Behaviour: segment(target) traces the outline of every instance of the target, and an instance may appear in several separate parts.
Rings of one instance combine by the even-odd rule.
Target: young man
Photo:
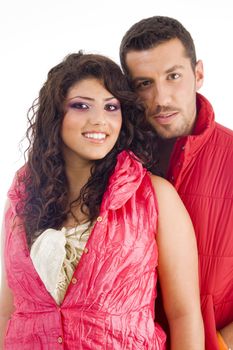
[[[197,61],[193,41],[189,33],[177,20],[167,17],[155,16],[141,21],[133,25],[123,37],[120,50],[121,63],[135,90],[145,103],[146,109],[146,118],[159,136],[159,163],[160,169],[168,179],[172,182],[179,193],[189,212],[195,228],[199,252],[199,262],[202,311],[205,326],[206,350],[218,350],[221,342],[226,349],[233,348],[233,172],[233,132],[214,121],[214,113],[212,107],[205,97],[197,93],[203,82],[203,65],[201,61]]]

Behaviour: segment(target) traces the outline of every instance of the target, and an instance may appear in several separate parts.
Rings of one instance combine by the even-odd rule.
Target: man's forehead
[[[186,56],[186,52],[185,48],[183,44],[179,39],[175,38],[176,39],[171,39],[164,42],[158,44],[153,47],[146,49],[139,50],[133,49],[129,50],[126,54],[126,61],[130,60],[132,57],[140,61],[142,59],[147,59],[153,56],[155,57],[160,55],[167,56],[169,57],[172,50],[173,55],[175,55]]]
[[[138,51],[134,50],[129,51],[126,56],[126,63],[130,73],[132,76],[137,75],[145,75],[147,71],[148,73],[155,70],[158,70],[165,73],[169,73],[169,71],[173,71],[174,69],[183,68],[188,64],[190,64],[190,58],[187,57],[185,50],[182,44],[177,40],[173,40],[173,42],[169,41],[152,48],[145,50]]]

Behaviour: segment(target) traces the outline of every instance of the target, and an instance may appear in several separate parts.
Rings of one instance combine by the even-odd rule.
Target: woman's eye
[[[115,111],[119,109],[121,107],[118,105],[112,104],[108,104],[106,105],[105,106],[105,110],[110,111]]]
[[[78,109],[88,109],[88,105],[84,103],[78,102],[73,103],[71,104],[71,108]]]

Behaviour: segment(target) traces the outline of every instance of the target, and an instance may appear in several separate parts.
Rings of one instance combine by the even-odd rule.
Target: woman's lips
[[[107,134],[103,132],[96,132],[92,131],[90,132],[85,132],[81,134],[88,140],[88,141],[96,143],[102,143],[106,140]]]

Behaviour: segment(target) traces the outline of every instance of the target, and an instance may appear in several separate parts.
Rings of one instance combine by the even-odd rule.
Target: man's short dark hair
[[[196,55],[194,43],[192,38],[190,34],[183,26],[180,22],[173,18],[162,16],[155,16],[148,18],[144,19],[136,23],[127,31],[122,40],[120,48],[120,57],[122,68],[127,75],[129,72],[126,63],[126,54],[131,51],[138,51],[147,50],[155,47],[160,44],[176,38],[180,40],[184,47],[187,56],[191,61],[191,65],[193,70],[195,69],[196,61]]]

